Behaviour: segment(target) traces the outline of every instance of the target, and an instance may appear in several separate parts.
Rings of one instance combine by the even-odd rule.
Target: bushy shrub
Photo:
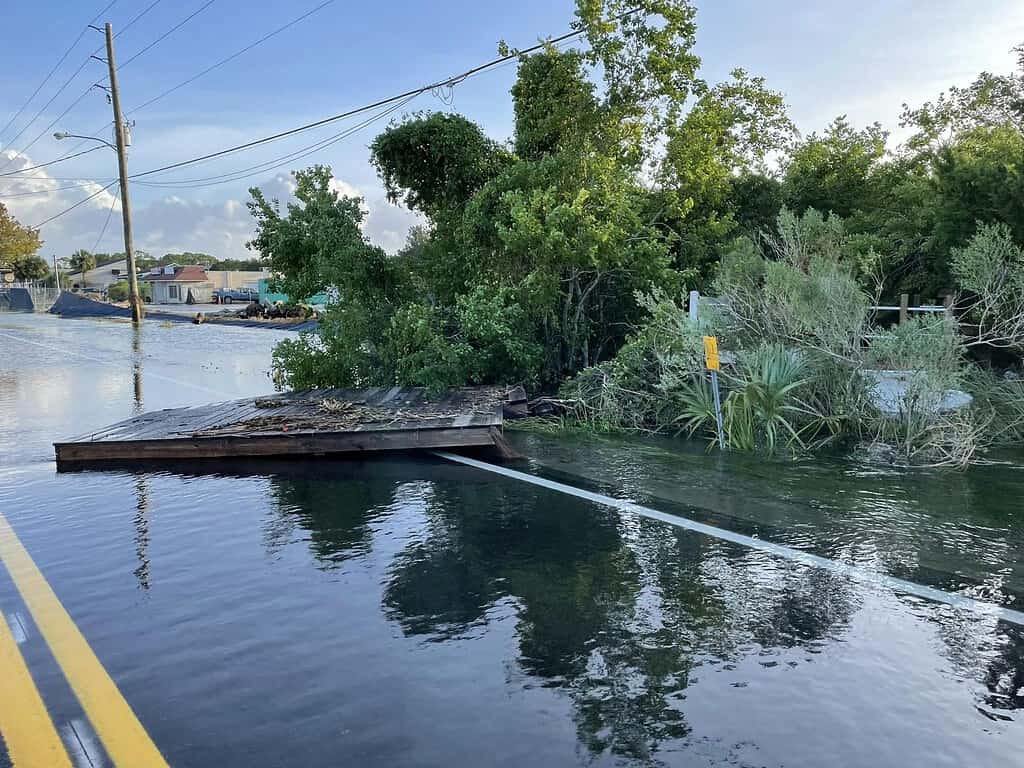
[[[116,302],[126,301],[128,297],[128,285],[126,281],[115,283],[107,287],[106,295],[109,301]]]

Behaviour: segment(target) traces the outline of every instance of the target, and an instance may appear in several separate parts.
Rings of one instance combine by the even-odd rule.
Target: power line
[[[75,39],[27,99],[0,131],[0,137],[12,125],[62,65],[87,32],[90,26],[113,6],[119,0],[112,0],[84,26]]]
[[[61,161],[61,159],[59,159],[19,169],[15,171],[4,173],[0,173],[0,178],[11,176],[15,176],[30,171],[49,166]],[[67,157],[62,159],[72,159],[93,152],[97,150],[106,148],[105,146],[99,145]]]
[[[315,128],[358,114],[436,89],[454,86],[479,73],[519,57],[583,34],[583,29],[573,31],[522,50],[515,51],[468,70],[460,74],[374,102],[370,104],[265,137],[222,150],[136,174],[129,177],[134,179],[168,171],[247,149]],[[619,17],[622,18],[638,11],[634,10]]]
[[[138,184],[151,187],[175,189],[214,186],[271,171],[326,148],[348,137],[400,109],[413,100],[416,96],[412,96],[380,112],[357,124],[317,142],[289,153],[258,164],[221,175],[195,179],[161,182],[153,182],[137,181]]]
[[[157,5],[162,1],[160,0],[154,0],[151,4],[133,18],[121,28],[121,30],[114,35],[115,39],[126,32],[137,22],[146,15]],[[103,46],[101,46],[99,50],[103,49]]]
[[[99,235],[91,251],[95,253],[108,227],[114,207],[120,198],[120,191],[114,197],[108,210],[105,221]]]
[[[223,65],[242,55],[255,47],[297,24],[328,5],[332,4],[336,0],[326,0],[317,6],[289,22],[230,55],[223,58],[192,76],[141,104],[126,111],[126,115],[139,111],[183,87],[188,85]]]
[[[119,182],[114,180],[94,193],[36,225],[29,228],[37,230],[44,225],[68,213],[101,194]]]
[[[7,144],[12,145],[44,112],[71,83],[92,59],[104,49],[104,44],[96,48],[79,66],[57,91],[36,113]],[[15,157],[22,155],[29,149],[61,119],[83,100],[95,86],[91,85],[77,98],[53,121],[20,150],[16,152]],[[151,4],[129,21],[114,37],[118,37],[123,34],[148,13],[163,0],[154,0]],[[0,169],[6,168],[14,158],[12,156]]]
[[[102,183],[102,180],[83,177],[54,177],[50,176],[42,177],[28,174],[30,175],[16,175],[6,176],[0,180],[0,182],[19,180],[52,181],[69,181],[87,183]]]
[[[162,34],[152,42],[143,48],[118,66],[118,70],[122,69],[154,47],[168,37],[206,9],[213,4],[217,0],[208,0],[204,4],[180,22]]]
[[[48,195],[56,192],[92,186],[96,182],[85,182],[74,184],[43,190],[13,193],[0,193],[0,199],[6,199],[10,198]]]
[[[332,4],[336,0],[326,0],[318,5],[239,50],[225,57],[183,81],[167,89],[143,103],[131,109],[127,110],[125,114],[132,114],[145,108],[206,75],[299,23],[328,5]],[[86,142],[80,140],[64,155],[60,156],[57,160],[65,160]],[[95,134],[113,124],[109,121],[106,125],[89,133]],[[120,66],[122,67],[136,57],[133,57]]]

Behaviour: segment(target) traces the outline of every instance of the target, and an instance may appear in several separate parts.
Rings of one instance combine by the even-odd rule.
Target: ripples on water
[[[127,325],[43,320],[37,326],[0,315],[0,505],[172,764],[194,766],[632,764],[764,766],[1013,765],[1024,747],[1024,640],[1018,627],[846,580],[842,577],[461,466],[410,457],[370,461],[242,462],[207,470],[181,465],[153,471],[55,474],[49,442],[148,409],[270,391],[265,373],[274,334],[211,327],[148,327],[134,345]],[[517,436],[535,472],[912,580],[1020,606],[1023,476],[1014,463],[957,473],[907,473],[831,461],[782,463],[706,454],[698,447],[648,441],[556,440]],[[9,334],[76,351],[79,357],[13,344]],[[5,576],[0,579],[0,608],[18,600]]]

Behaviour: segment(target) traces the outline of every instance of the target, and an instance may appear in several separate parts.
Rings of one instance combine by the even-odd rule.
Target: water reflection
[[[135,528],[135,548],[138,565],[134,574],[142,591],[148,591],[150,587],[150,579],[148,549],[150,539],[149,524],[150,505],[149,500],[149,482],[147,473],[135,473],[134,483],[136,498],[136,510],[133,520]],[[142,414],[145,410],[143,386],[143,351],[142,342],[143,326],[139,324],[132,324],[133,415]]]
[[[487,482],[420,482],[429,492],[408,493],[417,478],[405,476],[399,484],[370,471],[362,482],[350,482],[358,472],[339,469],[340,477],[273,477],[274,512],[263,531],[270,554],[301,541],[321,568],[332,568],[386,545],[379,532],[382,515],[401,515],[415,495],[418,519],[403,519],[404,544],[389,555],[381,607],[406,636],[434,644],[471,639],[504,613],[495,606],[514,605],[518,648],[510,678],[527,689],[537,686],[558,690],[572,701],[578,740],[593,755],[607,754],[646,760],[690,735],[683,704],[693,670],[708,664],[734,664],[751,655],[772,666],[778,649],[796,648],[815,654],[823,642],[840,641],[858,602],[851,584],[827,572],[787,567],[759,554],[529,488],[499,489]],[[433,476],[451,474],[444,468],[433,468]]]

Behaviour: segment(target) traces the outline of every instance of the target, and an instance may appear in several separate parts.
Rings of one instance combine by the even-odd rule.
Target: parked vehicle
[[[213,299],[215,303],[230,304],[237,302],[250,303],[259,300],[259,291],[251,288],[235,288],[233,289],[215,289],[212,294]]]
[[[269,280],[265,279],[260,279],[258,284],[259,286],[259,292],[257,300],[262,306],[269,307],[283,305],[287,305],[291,303],[290,298],[285,294],[271,291],[269,285]],[[321,310],[328,302],[328,296],[324,293],[318,293],[308,299],[304,304],[308,306],[315,312]]]

